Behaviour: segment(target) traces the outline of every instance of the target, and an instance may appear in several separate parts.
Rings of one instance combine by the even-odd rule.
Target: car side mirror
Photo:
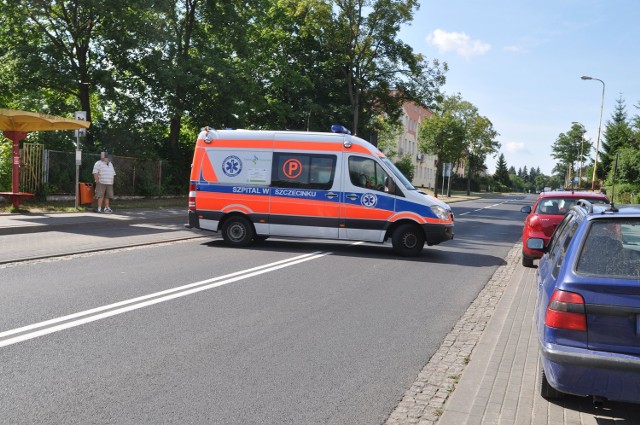
[[[532,210],[531,206],[524,206],[526,207],[522,207],[520,211],[523,213],[530,214]]]
[[[546,249],[544,244],[544,240],[540,238],[529,238],[526,244],[527,248],[539,251],[546,252]]]

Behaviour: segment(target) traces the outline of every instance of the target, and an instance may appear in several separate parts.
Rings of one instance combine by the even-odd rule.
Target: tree
[[[192,144],[200,127],[230,128],[327,130],[331,124],[353,122],[352,132],[362,135],[380,133],[374,118],[383,113],[393,122],[400,116],[402,103],[408,98],[428,107],[439,99],[447,66],[436,61],[429,62],[398,38],[400,28],[411,21],[419,0],[177,0],[74,0],[0,0],[0,105],[68,116],[70,111],[87,109],[92,125],[87,147],[94,151],[105,149],[117,154],[169,159],[162,177],[180,186],[188,173]],[[58,137],[65,149],[72,148],[69,138]],[[29,137],[56,138],[50,133]]]
[[[619,149],[623,147],[632,146],[633,140],[633,132],[628,123],[625,103],[623,98],[619,97],[616,101],[616,106],[611,119],[606,124],[602,142],[602,151],[600,154],[600,161],[597,170],[598,178],[605,178],[611,170],[615,156]]]
[[[444,72],[447,68],[436,61],[429,63],[420,55],[415,54],[410,46],[397,38],[400,27],[412,20],[414,11],[419,8],[418,0],[332,0],[331,2],[336,13],[329,27],[330,43],[324,47],[333,53],[331,64],[339,69],[351,109],[351,129],[354,134],[366,133],[363,125],[371,121],[370,116],[384,112],[392,116],[398,113],[400,104],[408,99],[428,106],[439,94],[438,88],[444,83]],[[395,95],[391,89],[396,88]]]
[[[470,195],[472,177],[478,172],[486,168],[485,163],[487,155],[495,155],[500,147],[500,143],[494,139],[499,135],[489,119],[483,116],[479,116],[474,106],[473,108],[476,112],[468,117],[469,121],[465,120],[466,134],[466,150],[468,166],[467,181],[467,195]]]
[[[564,170],[564,182],[571,181],[573,187],[575,163],[583,164],[587,154],[591,148],[591,143],[584,140],[585,128],[579,123],[573,123],[571,129],[566,133],[561,133],[552,146],[552,157],[559,161],[555,169],[560,170]]]
[[[640,188],[640,149],[637,147],[631,147],[623,146],[618,151],[618,163],[617,178],[622,181],[636,185]]]
[[[403,130],[401,122],[398,120],[394,120],[389,117],[384,115],[380,115],[374,119],[375,121],[373,125],[377,130],[377,139],[376,147],[388,157],[393,157],[397,155],[396,149],[398,144],[398,138]]]
[[[6,69],[14,82],[13,89],[32,94],[16,105],[41,112],[60,113],[72,110],[82,110],[87,112],[87,120],[93,121],[92,91],[97,92],[113,83],[105,69],[105,63],[109,62],[106,55],[106,48],[120,20],[117,16],[123,17],[128,10],[137,8],[136,1],[108,0],[79,0],[72,2],[60,0],[1,0],[2,10],[0,25],[7,28],[10,35],[4,38],[13,62],[11,69]],[[87,135],[87,144],[93,145],[93,134],[91,128]]]
[[[509,170],[507,167],[506,158],[505,160],[504,154],[501,153],[498,158],[496,165],[496,170],[494,174],[494,180],[506,187],[510,187],[511,182],[510,181]]]
[[[467,193],[470,194],[471,178],[478,171],[486,168],[484,164],[487,155],[496,152],[500,144],[493,139],[498,135],[489,119],[479,115],[477,107],[464,99],[458,94],[445,98],[435,110],[433,116],[423,122],[419,130],[418,138],[421,152],[438,155],[438,164],[445,162],[458,162],[464,158],[467,166]]]
[[[418,141],[421,152],[437,156],[437,161],[436,165],[437,171],[436,175],[440,175],[441,168],[445,162],[456,162],[461,156],[465,146],[465,139],[466,131],[464,123],[457,114],[456,108],[447,108],[446,100],[442,110],[435,111],[433,116],[423,121],[418,130]],[[438,194],[436,185],[434,191],[435,197]]]
[[[413,180],[415,173],[415,166],[413,160],[413,154],[406,154],[401,158],[397,161],[393,163],[403,174],[409,181]]]

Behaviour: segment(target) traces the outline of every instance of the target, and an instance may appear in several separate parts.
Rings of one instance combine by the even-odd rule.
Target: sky
[[[600,143],[602,143],[606,122],[611,119],[618,98],[624,98],[628,119],[640,114],[640,54],[640,0],[422,0],[411,24],[402,28],[399,37],[428,59],[438,59],[448,64],[447,81],[442,89],[447,95],[459,94],[478,108],[478,113],[492,121],[508,167],[523,168],[539,167],[542,173],[550,176],[556,163],[552,156],[552,146],[560,134],[570,130],[573,122],[580,122],[587,131],[585,136],[593,142],[592,159],[597,141],[601,104],[603,109]],[[488,157],[486,164],[490,173],[494,172],[497,158]],[[584,75],[602,80],[604,84],[604,103],[602,99],[603,84],[596,80],[581,80]]]

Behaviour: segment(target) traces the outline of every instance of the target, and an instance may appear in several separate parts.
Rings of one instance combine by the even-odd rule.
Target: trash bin
[[[79,187],[78,194],[79,199],[78,204],[92,204],[94,197],[94,189],[93,184],[89,183],[79,183]]]

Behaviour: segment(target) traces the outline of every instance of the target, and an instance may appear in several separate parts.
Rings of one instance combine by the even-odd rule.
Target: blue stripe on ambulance
[[[340,192],[329,190],[284,188],[257,186],[223,185],[218,184],[198,183],[196,189],[202,192],[239,194],[261,196],[272,196],[298,199],[301,200],[320,200],[328,202],[339,202],[340,198],[345,203],[353,205],[362,205],[362,193],[346,192]],[[437,217],[432,211],[430,207],[412,202],[407,201],[401,198],[377,194],[377,202],[374,208],[392,212],[397,211],[412,212],[420,216],[430,218],[437,219]],[[339,195],[331,198],[326,196],[329,192]],[[354,199],[351,199],[346,196],[354,194],[358,196]]]

